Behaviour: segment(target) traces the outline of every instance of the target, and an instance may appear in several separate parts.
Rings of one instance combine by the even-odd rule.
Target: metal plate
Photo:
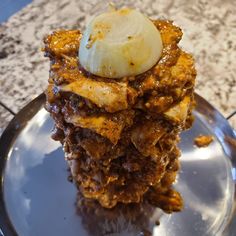
[[[145,214],[146,206],[140,205],[135,209],[137,217],[131,220],[123,211],[110,210],[106,211],[99,208],[90,209],[90,213],[84,211],[80,211],[76,208],[77,192],[75,186],[67,180],[68,173],[61,146],[50,138],[50,133],[53,123],[47,112],[43,109],[44,95],[40,95],[15,116],[3,134],[0,140],[0,172],[1,176],[0,197],[0,228],[5,236],[17,235],[24,236],[63,236],[67,235],[71,236],[122,235],[148,235],[148,231],[155,235],[168,236],[235,235],[236,229],[236,221],[234,209],[235,205],[234,193],[235,189],[235,172],[236,150],[232,140],[235,139],[234,133],[225,118],[202,98],[196,94],[197,106],[195,113],[196,120],[192,129],[183,133],[180,145],[182,150],[181,163],[181,170],[175,187],[181,194],[184,199],[185,205],[184,209],[181,213],[165,214],[160,209],[148,208]],[[194,147],[193,139],[200,134],[209,134],[214,136],[214,142],[205,148]],[[158,218],[160,222],[159,227],[155,223]],[[112,221],[109,217],[113,214]]]

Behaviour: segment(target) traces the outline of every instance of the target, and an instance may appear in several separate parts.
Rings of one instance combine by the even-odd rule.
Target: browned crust
[[[46,107],[55,121],[55,126],[53,134],[53,138],[60,141],[63,145],[66,158],[71,169],[73,179],[84,196],[90,198],[98,200],[102,206],[109,208],[113,207],[119,202],[126,203],[142,201],[144,196],[153,203],[169,212],[182,209],[182,200],[180,196],[170,190],[171,185],[175,180],[179,165],[180,152],[177,146],[180,131],[189,128],[192,123],[192,110],[194,106],[193,92],[196,74],[193,57],[179,48],[178,43],[182,36],[182,31],[169,21],[158,20],[153,22],[160,32],[164,46],[161,58],[155,66],[141,75],[112,79],[103,78],[92,75],[81,68],[77,57],[81,33],[75,30],[71,31],[60,30],[53,33],[45,38],[45,55],[49,57],[51,62],[49,84],[46,91],[47,99]],[[118,95],[120,88],[125,89],[126,106],[122,106],[118,103],[110,104],[103,104],[96,100],[96,105],[89,94],[76,94],[69,91],[64,91],[60,87],[76,81],[87,83],[97,83],[101,86],[116,86]],[[91,118],[86,124],[81,121]],[[105,126],[96,128],[98,123]]]
[[[213,142],[214,138],[212,135],[201,135],[197,136],[194,140],[194,144],[198,147],[206,147],[208,146]]]

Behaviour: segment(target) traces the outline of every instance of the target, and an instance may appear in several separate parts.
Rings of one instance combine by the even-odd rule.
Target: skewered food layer
[[[97,70],[98,66],[92,71],[87,71],[94,64],[90,61],[85,67],[85,62],[80,60],[85,49],[80,49],[80,44],[86,45],[82,33],[78,30],[59,30],[45,37],[45,54],[50,60],[50,70],[49,83],[46,92],[47,97],[46,108],[50,113],[55,122],[52,137],[62,143],[64,150],[74,181],[83,195],[88,198],[96,199],[103,207],[112,208],[119,202],[123,203],[140,202],[145,197],[168,212],[182,209],[182,198],[170,189],[179,169],[179,161],[180,151],[177,146],[180,132],[191,127],[193,119],[192,112],[194,105],[193,93],[196,73],[192,56],[179,48],[178,43],[182,36],[182,31],[170,21],[160,20],[151,21],[144,17],[157,31],[156,36],[160,35],[161,43],[154,38],[153,44],[157,43],[161,53],[150,63],[143,65],[141,74],[140,69],[122,70],[122,73],[114,73],[113,69]],[[103,38],[97,37],[98,42],[88,46],[88,50],[107,43],[102,42]],[[165,202],[172,203],[172,207],[165,208]],[[119,29],[122,29],[123,21],[119,21]],[[115,22],[110,30],[114,33]],[[111,65],[117,58],[113,55]],[[114,53],[108,50],[105,54]],[[121,12],[115,13],[123,17]],[[84,37],[89,38],[86,31]],[[142,36],[142,29],[138,34]],[[86,60],[90,60],[86,53]],[[90,24],[89,32],[92,32]]]

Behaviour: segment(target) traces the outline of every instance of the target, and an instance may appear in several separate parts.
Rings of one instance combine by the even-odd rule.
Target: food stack
[[[181,209],[182,203],[180,195],[171,189],[171,185],[175,181],[179,166],[180,151],[178,145],[180,132],[192,126],[192,110],[194,106],[194,100],[193,93],[196,73],[192,56],[179,48],[178,43],[182,36],[181,29],[174,25],[170,21],[160,20],[151,21],[160,33],[163,47],[160,58],[156,64],[146,71],[137,75],[124,76],[120,78],[108,78],[96,75],[86,70],[81,64],[78,55],[82,35],[79,30],[62,30],[53,32],[45,38],[45,55],[50,58],[50,70],[49,83],[46,93],[47,99],[45,107],[50,113],[55,122],[52,138],[62,143],[66,159],[69,165],[73,180],[85,198],[96,199],[103,207],[112,208],[118,203],[137,203],[145,199],[167,211],[176,211]]]

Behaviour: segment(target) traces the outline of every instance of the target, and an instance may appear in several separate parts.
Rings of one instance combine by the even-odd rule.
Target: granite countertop
[[[149,0],[143,1],[139,0],[123,1],[112,1],[119,6],[125,2],[125,5],[137,7],[151,17],[156,18],[164,18],[172,20],[183,29],[184,34],[181,44],[182,48],[192,53],[196,60],[196,65],[198,73],[196,87],[196,91],[213,105],[225,116],[236,110],[236,14],[236,5],[235,1],[229,0],[214,0],[210,1],[204,0],[197,1],[191,0],[169,0],[157,1]],[[65,0],[36,0],[13,16],[8,21],[0,26],[0,100],[15,112],[18,112],[23,106],[43,92],[47,84],[49,63],[40,50],[42,46],[42,38],[54,29],[63,28],[69,29],[74,28],[83,29],[85,24],[89,21],[90,17],[100,11],[106,8],[108,1],[97,1],[93,0],[87,1]],[[0,133],[13,116],[8,112],[4,108],[0,107]],[[236,129],[236,117],[230,121],[232,126]]]

